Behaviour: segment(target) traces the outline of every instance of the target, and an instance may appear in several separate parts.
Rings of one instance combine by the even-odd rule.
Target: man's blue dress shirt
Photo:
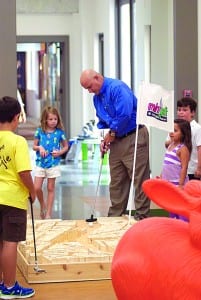
[[[137,100],[131,89],[123,82],[121,80],[104,77],[104,81],[99,94],[93,96],[94,105],[96,109],[96,114],[99,120],[97,127],[100,129],[104,129],[108,128],[116,132],[116,136],[120,137],[135,129],[136,127]]]

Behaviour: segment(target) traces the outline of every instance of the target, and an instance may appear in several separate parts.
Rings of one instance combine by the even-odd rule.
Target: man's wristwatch
[[[110,130],[109,129],[109,133],[111,137],[115,137],[116,135],[116,133],[114,131]]]

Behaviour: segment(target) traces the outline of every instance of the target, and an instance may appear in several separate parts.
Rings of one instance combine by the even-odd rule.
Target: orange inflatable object
[[[174,219],[165,217],[151,217],[140,221],[135,224],[123,235],[116,248],[113,258],[111,271],[112,283],[118,300],[201,300],[201,192],[201,181],[189,181],[184,190],[182,190],[170,183],[161,179],[151,179],[144,182],[143,189],[149,198],[165,210],[170,211],[185,216],[189,219],[189,223]]]

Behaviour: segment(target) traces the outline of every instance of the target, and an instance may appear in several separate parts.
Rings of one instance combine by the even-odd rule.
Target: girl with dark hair
[[[189,179],[187,174],[188,162],[189,162],[192,149],[191,134],[191,129],[190,124],[188,121],[181,119],[174,119],[174,132],[170,132],[170,143],[167,149],[165,154],[161,176],[162,179],[167,180],[180,188],[182,188]],[[170,213],[170,217],[181,219],[186,219],[183,217],[179,216],[175,214]]]

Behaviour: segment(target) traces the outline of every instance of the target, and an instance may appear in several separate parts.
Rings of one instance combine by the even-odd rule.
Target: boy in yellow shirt
[[[35,199],[35,194],[34,187],[31,175],[31,162],[27,143],[24,137],[15,134],[15,131],[18,125],[21,109],[19,102],[15,99],[7,96],[0,99],[0,277],[0,292],[1,290],[0,298],[3,299],[27,298],[33,296],[35,292],[32,288],[27,288],[20,286],[16,280],[17,250],[17,243],[26,239],[27,209],[29,195],[33,203]]]

